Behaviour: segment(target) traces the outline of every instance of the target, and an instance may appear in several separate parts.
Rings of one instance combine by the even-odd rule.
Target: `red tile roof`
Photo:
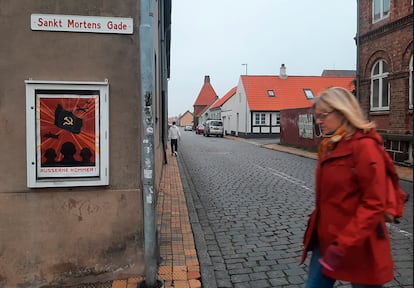
[[[195,117],[199,117],[206,106],[208,107],[218,99],[218,97],[211,84],[210,85],[210,80],[209,76],[205,76],[205,78],[204,83],[194,104],[193,103],[194,111],[194,115]]]
[[[213,104],[210,108],[211,109],[215,109],[220,107],[229,99],[235,94],[237,90],[237,86],[229,90],[224,96],[219,99],[214,103]]]
[[[247,91],[248,104],[251,111],[277,111],[290,108],[299,108],[310,107],[313,102],[305,97],[304,89],[311,89],[315,97],[326,88],[334,86],[340,86],[348,89],[351,91],[354,87],[353,81],[356,79],[353,77],[334,77],[312,76],[289,76],[283,80],[278,76],[269,76],[241,75],[243,85]],[[273,90],[276,97],[268,97],[268,90]]]

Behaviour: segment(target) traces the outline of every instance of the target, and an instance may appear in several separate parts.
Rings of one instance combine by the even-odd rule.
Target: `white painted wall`
[[[250,123],[249,125],[250,116],[249,118],[246,113],[250,113],[246,101],[246,96],[244,88],[241,82],[241,77],[239,80],[236,93],[230,98],[222,105],[221,113],[221,117],[224,123],[224,129],[229,135],[233,130],[237,136],[239,132],[244,133],[249,132]]]
[[[222,120],[221,115],[221,110],[220,108],[216,108],[211,110],[209,109],[210,120],[211,119],[213,119]]]
[[[265,121],[264,126],[260,127],[253,127],[253,133],[261,133],[263,134],[270,133],[270,129],[272,129],[272,133],[280,133],[280,118],[278,119],[280,112],[274,111],[276,112],[252,112],[253,118],[253,126],[257,125],[256,124],[256,115],[260,115],[265,114]],[[274,127],[270,128],[271,127],[264,127],[269,125],[274,126],[279,125],[278,127]],[[261,116],[259,116],[259,119],[261,119]]]

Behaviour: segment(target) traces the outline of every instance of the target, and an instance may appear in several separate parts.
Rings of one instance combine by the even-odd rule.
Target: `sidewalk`
[[[157,217],[160,234],[160,251],[161,261],[158,273],[159,279],[165,281],[165,288],[201,288],[200,277],[201,279],[199,263],[196,250],[186,202],[176,157],[167,152],[168,164],[164,166],[164,170],[157,203]]]
[[[157,203],[157,223],[160,233],[160,253],[161,261],[158,272],[158,279],[164,281],[164,288],[201,288],[201,279],[199,263],[196,250],[186,202],[176,157],[167,152],[167,159],[168,163],[163,168],[163,173]],[[141,276],[124,280],[117,280],[112,283],[112,288],[136,288],[138,284],[144,280]]]

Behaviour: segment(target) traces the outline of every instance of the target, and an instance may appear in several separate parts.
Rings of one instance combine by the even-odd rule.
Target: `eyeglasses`
[[[326,112],[315,114],[314,113],[314,117],[317,121],[318,120],[322,121],[326,119],[328,115],[334,112],[335,111],[328,111],[330,112]]]

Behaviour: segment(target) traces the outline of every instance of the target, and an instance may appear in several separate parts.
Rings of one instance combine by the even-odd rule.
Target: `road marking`
[[[266,167],[268,168],[255,164],[253,164],[253,165],[262,170],[268,171],[272,174],[277,176],[298,186],[306,190],[312,191],[313,189],[314,188],[307,187],[305,182],[297,178],[291,176],[282,172],[276,170],[272,168]]]
[[[390,223],[386,223],[386,225],[390,231],[391,231],[402,234],[402,235],[411,240],[413,240],[413,236],[412,233],[406,231],[398,228],[398,227]]]

